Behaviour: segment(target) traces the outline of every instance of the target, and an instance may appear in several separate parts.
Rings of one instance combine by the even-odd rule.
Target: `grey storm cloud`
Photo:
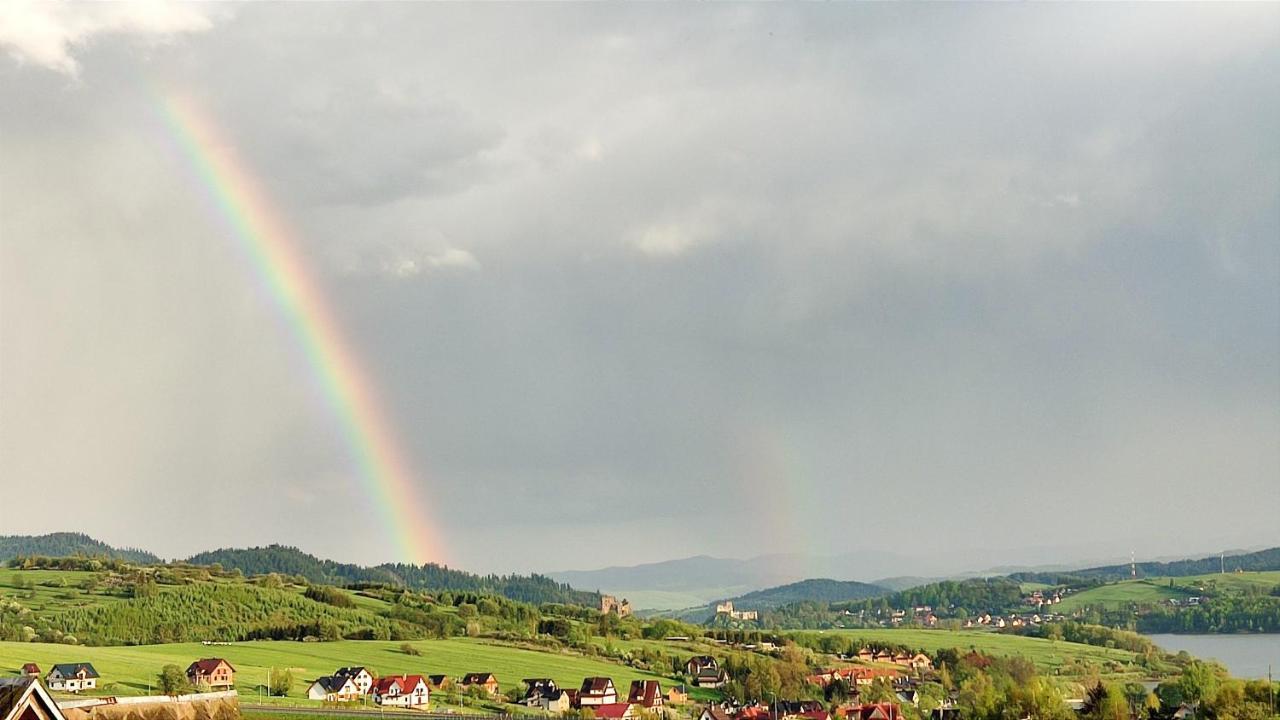
[[[283,541],[343,560],[382,561],[393,553],[294,340],[154,122],[155,94],[181,90],[214,119],[300,237],[307,260],[382,397],[455,565],[486,570],[580,568],[696,554],[837,553],[882,549],[903,526],[930,529],[901,554],[943,564],[1065,561],[1085,554],[1174,553],[1274,542],[1280,493],[1280,99],[1280,10],[1275,6],[506,6],[297,4],[184,6],[180,17],[74,18],[74,6],[0,35],[9,57],[1,63],[0,169],[0,474],[9,482],[111,491],[32,499],[33,513],[0,517],[5,532],[73,527],[175,556],[217,545]],[[202,502],[207,487],[221,487],[224,503]]]

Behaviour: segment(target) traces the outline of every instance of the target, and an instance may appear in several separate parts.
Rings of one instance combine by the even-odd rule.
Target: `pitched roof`
[[[333,676],[325,676],[318,678],[315,682],[321,686],[327,692],[332,693],[336,693],[342,690],[349,682],[349,677],[335,675]]]
[[[333,674],[336,676],[341,676],[354,677],[360,674],[361,672],[366,671],[366,668],[362,666],[355,666],[351,667],[346,667],[340,668]]]
[[[603,718],[619,720],[627,714],[631,707],[629,703],[612,703],[599,705],[592,708],[595,716],[599,718]]]
[[[580,694],[584,695],[593,694],[603,694],[613,688],[613,682],[611,678],[605,677],[589,677],[584,679],[580,690]]]
[[[713,720],[730,720],[729,714],[718,705],[712,704],[705,707],[704,712]]]
[[[59,708],[36,678],[24,677],[2,677],[0,681],[0,720],[15,720],[22,715],[24,710],[31,705],[39,705],[51,720],[63,720],[63,716]]]
[[[39,673],[40,671],[39,666],[35,663],[24,663],[22,670],[25,673]]]
[[[226,664],[231,671],[235,673],[235,668],[228,662],[220,658],[205,658],[192,662],[187,669],[188,674],[195,672],[202,674],[210,674],[222,664]]]
[[[55,664],[50,672],[56,671],[64,677],[68,677],[76,675],[83,668],[88,678],[96,678],[101,677],[91,663],[85,662],[83,663],[67,663]]]
[[[402,678],[395,676],[386,676],[377,679],[372,688],[373,692],[379,695],[383,695],[388,694],[393,687],[399,692],[405,692],[405,687],[402,682]]]
[[[661,697],[660,683],[656,680],[636,680],[631,683],[628,699],[628,702],[642,705],[646,707],[651,707],[659,701]]]
[[[477,673],[469,673],[465,675],[462,681],[463,685],[480,684],[486,684],[491,681],[496,682],[496,678],[492,672],[479,672]]]

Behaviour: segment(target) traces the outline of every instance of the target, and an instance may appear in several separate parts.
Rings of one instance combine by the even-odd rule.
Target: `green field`
[[[1259,592],[1265,594],[1280,584],[1280,571],[1216,574],[1168,578],[1162,577],[1122,581],[1092,588],[1067,595],[1058,605],[1053,606],[1054,612],[1070,613],[1087,606],[1098,608],[1117,609],[1133,604],[1157,604],[1173,599],[1181,600],[1205,593],[1234,593]]]
[[[462,675],[468,672],[494,672],[504,691],[520,687],[523,677],[549,677],[565,687],[577,688],[585,676],[611,676],[622,693],[635,679],[659,679],[665,687],[673,683],[671,679],[642,672],[611,661],[561,653],[538,651],[470,639],[418,640],[411,644],[422,652],[421,657],[401,653],[399,641],[343,641],[320,643],[277,641],[248,642],[209,647],[196,643],[122,647],[81,647],[52,644],[0,642],[0,674],[14,674],[26,662],[37,662],[45,672],[53,663],[91,661],[102,676],[99,682],[102,694],[143,695],[165,664],[174,663],[184,668],[196,658],[215,656],[227,659],[237,670],[236,683],[242,695],[253,695],[266,682],[269,667],[292,669],[296,681],[288,701],[304,702],[306,685],[318,676],[326,675],[343,666],[364,665],[381,674],[404,673]]]
[[[1051,674],[1071,674],[1076,666],[1097,665],[1107,675],[1142,675],[1148,672],[1135,665],[1136,655],[1130,651],[1000,633],[984,630],[877,629],[873,628],[829,631],[858,638],[869,644],[882,643],[920,649],[930,655],[940,649],[957,648],[961,650],[972,650],[998,657],[1022,656],[1032,661],[1043,672]]]
[[[1070,613],[1087,606],[1112,609],[1125,607],[1133,603],[1156,604],[1172,599],[1183,600],[1193,594],[1179,588],[1170,588],[1166,583],[1146,579],[1126,581],[1100,586],[1066,595],[1058,605],[1051,606],[1055,613]]]

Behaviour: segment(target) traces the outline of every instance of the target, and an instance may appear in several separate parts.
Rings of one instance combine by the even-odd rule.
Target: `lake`
[[[1280,676],[1280,634],[1252,634],[1248,635],[1224,634],[1185,635],[1181,634],[1153,634],[1145,636],[1164,649],[1173,652],[1184,650],[1197,657],[1218,660],[1228,668],[1233,676],[1245,678],[1266,678],[1269,663],[1275,675]]]

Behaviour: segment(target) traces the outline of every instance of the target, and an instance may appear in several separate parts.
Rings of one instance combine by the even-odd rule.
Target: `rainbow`
[[[337,420],[370,502],[378,510],[402,560],[416,564],[444,559],[413,480],[414,474],[396,440],[396,434],[379,405],[374,387],[368,380],[324,296],[312,278],[287,223],[235,151],[233,144],[221,137],[214,122],[194,104],[178,95],[158,93],[158,104],[166,129],[252,267],[295,335],[330,411]]]

